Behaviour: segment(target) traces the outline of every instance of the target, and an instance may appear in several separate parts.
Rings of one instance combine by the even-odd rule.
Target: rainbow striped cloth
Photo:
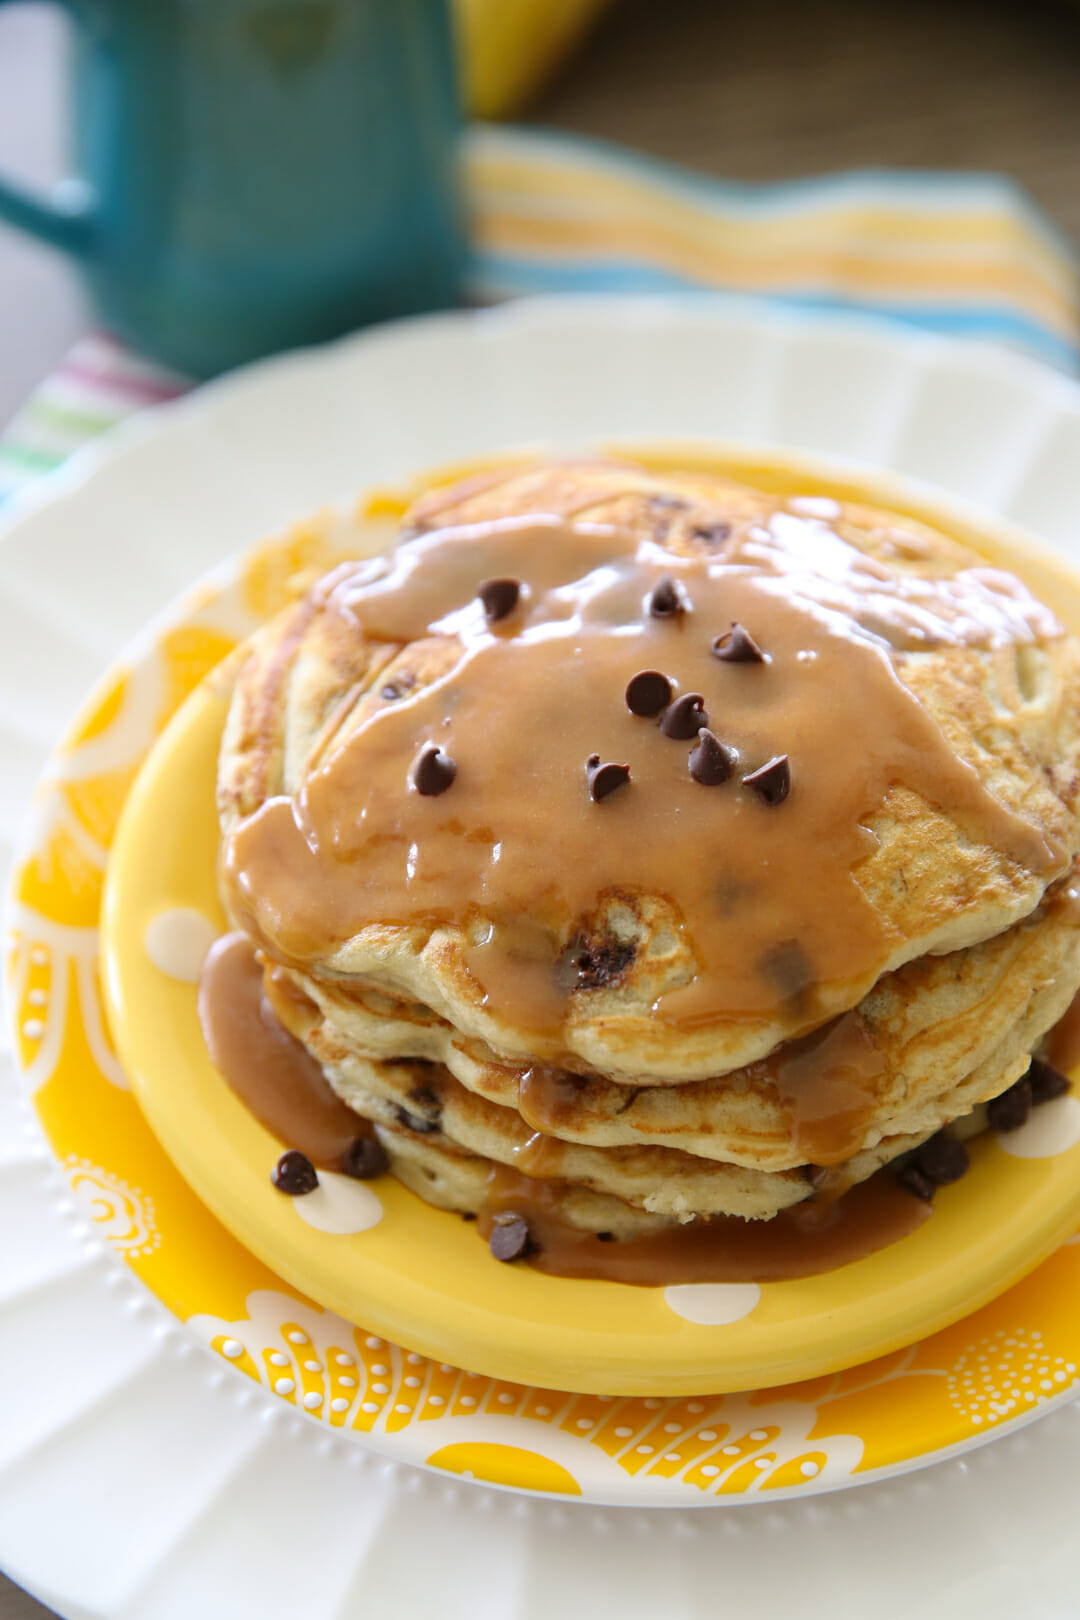
[[[1013,182],[990,174],[864,170],[781,184],[755,185],[719,182],[592,140],[509,127],[477,126],[466,139],[466,180],[472,223],[471,301],[487,303],[526,294],[581,291],[756,293],[806,311],[860,311],[952,335],[996,341],[1068,371],[1080,370],[1080,281],[1071,249]],[[72,451],[141,407],[185,392],[191,382],[150,363],[102,332],[80,340],[61,367],[36,390],[0,441],[0,498],[63,461]]]

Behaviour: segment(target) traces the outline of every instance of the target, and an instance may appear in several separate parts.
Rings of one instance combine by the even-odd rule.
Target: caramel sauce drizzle
[[[885,1071],[885,1063],[857,1012],[849,1012],[804,1037],[785,1043],[766,1058],[745,1067],[743,1074],[748,1085],[770,1086],[788,1108],[792,1139],[804,1162],[818,1166],[842,1164],[864,1145],[865,1130],[879,1103],[875,1083]],[[523,1072],[518,1084],[517,1108],[523,1119],[538,1133],[557,1137],[578,1117],[582,1086],[588,1088],[587,1078],[537,1064]],[[632,1106],[634,1090],[627,1087],[627,1106]]]
[[[1080,992],[1073,999],[1062,1017],[1045,1038],[1042,1047],[1042,1057],[1053,1067],[1067,1075],[1080,1063]]]
[[[527,1263],[547,1274],[644,1286],[697,1282],[773,1281],[818,1274],[860,1259],[917,1230],[933,1209],[901,1187],[888,1167],[837,1197],[815,1196],[765,1222],[718,1216],[636,1238],[605,1242],[568,1224],[558,1213],[568,1185],[553,1177],[552,1138],[539,1128],[517,1153],[515,1167],[493,1165],[477,1227],[488,1238],[500,1213],[524,1217],[534,1244]],[[270,977],[274,996],[308,1000],[273,964],[264,969],[249,938],[238,932],[218,940],[207,957],[199,987],[199,1015],[212,1060],[241,1101],[285,1146],[298,1148],[320,1167],[338,1168],[343,1152],[360,1136],[371,1136],[374,1127],[336,1097],[311,1054],[280,1023],[264,991],[264,974]],[[792,1044],[788,1085],[815,1093],[821,1073],[832,1076],[827,1085],[856,1084],[866,1053],[862,1036],[842,1018],[808,1040]],[[522,1079],[522,1113],[529,1123],[558,1123],[560,1093],[581,1083],[576,1077],[537,1068]],[[1046,1059],[1061,1069],[1071,1068],[1080,1055],[1080,995],[1045,1040]],[[831,1092],[816,1091],[820,1103],[799,1102],[814,1126]]]
[[[1065,865],[1037,828],[1000,804],[950,746],[930,713],[897,677],[897,660],[916,648],[1019,643],[1064,633],[1013,577],[976,566],[946,578],[920,579],[864,556],[821,518],[800,516],[763,496],[761,522],[737,526],[720,554],[685,558],[618,528],[559,517],[511,518],[420,535],[379,560],[337,570],[318,590],[322,611],[341,616],[357,635],[397,645],[434,637],[448,653],[446,673],[394,703],[373,704],[309,772],[294,797],[274,797],[231,831],[223,858],[224,884],[234,916],[273,957],[297,966],[319,961],[368,924],[469,927],[468,967],[492,1010],[526,1033],[538,1061],[562,1062],[568,990],[557,956],[606,895],[653,895],[669,902],[697,963],[692,982],[659,998],[653,1016],[674,1030],[765,1017],[798,1034],[854,1004],[905,942],[862,893],[855,874],[877,845],[865,824],[899,783],[947,813],[973,839],[1042,876]],[[643,667],[663,670],[678,692],[703,692],[710,726],[739,756],[731,781],[705,788],[688,774],[689,742],[675,741],[625,707],[626,682]],[[419,795],[407,780],[418,748],[432,742],[457,762],[454,784],[437,798]],[[782,806],[764,805],[739,779],[779,753],[789,756],[792,788]],[[584,763],[591,754],[630,764],[630,781],[599,804],[590,799]],[[737,620],[766,653],[763,663],[718,662],[709,645]],[[492,626],[476,593],[484,579],[520,579],[519,607]],[[649,595],[665,574],[675,578],[689,610],[660,620],[647,612]],[[859,1108],[850,1085],[838,1104],[841,1115]],[[801,1124],[812,1139],[816,1102]]]
[[[637,1238],[606,1243],[567,1224],[557,1213],[567,1185],[552,1178],[544,1159],[552,1139],[538,1132],[518,1151],[516,1168],[494,1165],[477,1229],[488,1238],[497,1215],[506,1210],[524,1216],[537,1249],[529,1256],[531,1265],[550,1274],[657,1286],[696,1281],[773,1280],[824,1271],[866,1255],[915,1229],[932,1211],[883,1172],[837,1199],[809,1201],[762,1223],[721,1216]],[[199,1015],[212,1060],[236,1095],[285,1147],[297,1148],[321,1168],[338,1169],[344,1151],[359,1137],[371,1135],[374,1127],[335,1096],[314,1057],[282,1026],[264,992],[264,969],[248,937],[234,932],[217,941],[207,957],[199,987]],[[270,967],[274,995],[301,997],[287,979]]]
[[[248,937],[236,931],[216,941],[206,959],[199,984],[198,1007],[203,1034],[213,1062],[236,1095],[284,1147],[298,1149],[320,1168],[337,1169],[347,1148],[360,1137],[372,1136],[372,1125],[337,1097],[316,1061],[278,1019],[264,993],[263,968]]]
[[[565,1185],[541,1182],[501,1165],[493,1170],[478,1227],[482,1236],[489,1237],[500,1214],[518,1214],[524,1218],[535,1246],[526,1259],[537,1270],[559,1276],[651,1286],[706,1282],[769,1282],[822,1273],[862,1258],[908,1235],[932,1215],[932,1205],[909,1194],[886,1168],[833,1201],[808,1201],[783,1211],[767,1221],[749,1221],[734,1217],[714,1217],[619,1241],[601,1241],[595,1234],[574,1228],[559,1217],[558,1206]]]

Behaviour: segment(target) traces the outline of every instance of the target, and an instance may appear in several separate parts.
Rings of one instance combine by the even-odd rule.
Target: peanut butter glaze
[[[1067,1075],[1080,1063],[1080,994],[1076,995],[1058,1023],[1049,1031],[1043,1043],[1042,1054],[1050,1065]]]
[[[822,1273],[865,1257],[916,1230],[932,1213],[932,1205],[908,1193],[886,1169],[832,1201],[800,1203],[767,1221],[748,1221],[733,1217],[716,1217],[633,1238],[605,1242],[562,1221],[557,1214],[558,1185],[540,1182],[509,1168],[496,1167],[489,1180],[489,1193],[479,1220],[480,1234],[489,1237],[499,1215],[517,1214],[525,1218],[534,1247],[526,1259],[533,1268],[554,1275],[649,1286],[713,1282],[767,1282]]]
[[[574,934],[609,896],[656,896],[670,904],[697,965],[691,981],[657,1000],[654,1018],[677,1029],[765,1016],[798,1034],[852,1005],[905,943],[859,889],[856,870],[877,845],[865,824],[899,783],[944,812],[974,841],[1047,878],[1064,868],[1064,852],[994,798],[897,674],[897,659],[942,645],[992,647],[1055,637],[1061,628],[1013,577],[978,566],[935,580],[893,570],[844,541],[825,519],[798,515],[763,497],[762,522],[736,526],[719,554],[684,557],[620,528],[560,518],[507,519],[420,535],[381,560],[340,569],[320,586],[316,605],[376,643],[438,642],[445,672],[393,703],[373,704],[309,772],[293,798],[274,797],[230,832],[222,869],[233,915],[275,958],[299,966],[322,960],[368,924],[468,927],[467,967],[491,1009],[527,1035],[538,1061],[562,1062],[567,995],[576,985],[564,956]],[[739,756],[730,781],[705,787],[688,774],[690,748],[628,710],[623,692],[640,669],[662,670],[679,693],[702,692],[710,729]],[[429,741],[453,757],[457,774],[449,791],[426,798],[408,784],[412,760]],[[781,805],[764,804],[740,779],[780,754],[790,760],[791,792]],[[584,765],[591,754],[630,765],[630,781],[598,804],[590,798]],[[519,605],[495,625],[488,623],[476,590],[491,578],[520,580]],[[710,644],[737,621],[764,651],[765,662],[718,662]],[[646,610],[651,593],[666,574],[676,579],[687,611],[658,619]],[[860,1106],[849,1082],[835,1112],[847,1116]],[[817,1104],[802,1121],[811,1140]]]
[[[318,1063],[280,1022],[263,993],[263,969],[249,939],[238,931],[217,940],[206,957],[199,986],[198,1009],[203,1032],[213,1063],[243,1103],[285,1147],[297,1149],[319,1167],[337,1169],[344,1153],[357,1138],[373,1134],[371,1124],[339,1099],[328,1084]]]
[[[792,1141],[804,1162],[818,1166],[841,1165],[863,1146],[867,1126],[877,1107],[875,1083],[885,1071],[885,1062],[857,1013],[851,1011],[808,1035],[786,1043],[766,1058],[746,1067],[745,1084],[771,1086],[788,1108]],[[559,1137],[566,1124],[578,1118],[582,1087],[587,1091],[588,1078],[538,1065],[524,1071],[517,1086],[517,1110],[536,1133]],[[627,1109],[632,1107],[636,1091],[627,1087]],[[529,1165],[529,1174],[544,1173]]]
[[[567,1185],[552,1176],[559,1154],[553,1139],[538,1131],[515,1153],[516,1167],[494,1165],[478,1226],[487,1238],[500,1212],[521,1214],[537,1247],[529,1263],[549,1274],[653,1286],[709,1281],[770,1280],[815,1274],[863,1257],[916,1229],[932,1209],[899,1186],[887,1170],[837,1197],[816,1197],[765,1222],[717,1216],[646,1236],[606,1243],[569,1225],[557,1213]],[[281,1024],[264,992],[264,970],[249,939],[235,932],[217,941],[206,958],[199,989],[199,1015],[212,1059],[237,1096],[284,1145],[301,1151],[319,1167],[335,1169],[356,1138],[374,1134],[371,1123],[346,1106],[331,1090],[317,1062]],[[304,999],[286,977],[269,969],[274,997]],[[840,1030],[838,1052],[849,1052],[853,1038],[840,1019],[830,1030]],[[800,1060],[810,1065],[816,1060],[809,1047]],[[819,1045],[826,1048],[837,1036],[826,1035]]]

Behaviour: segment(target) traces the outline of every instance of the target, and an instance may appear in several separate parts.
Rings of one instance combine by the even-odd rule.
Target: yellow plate
[[[554,1278],[494,1261],[472,1227],[423,1203],[389,1177],[371,1188],[328,1177],[326,1192],[291,1201],[272,1190],[267,1176],[281,1146],[244,1109],[210,1064],[198,1026],[194,985],[174,980],[150,959],[146,932],[162,913],[181,909],[221,924],[214,879],[218,840],[214,804],[215,759],[227,702],[224,686],[210,681],[195,692],[157,742],[128,797],[113,844],[104,908],[104,949],[111,1020],[122,1062],[153,1128],[185,1178],[223,1223],[278,1274],[331,1310],[426,1355],[499,1378],[597,1394],[650,1396],[735,1391],[817,1377],[891,1352],[956,1321],[1001,1293],[1051,1253],[1080,1221],[1080,1103],[1070,1096],[1039,1110],[1025,1134],[976,1143],[968,1175],[939,1194],[931,1221],[884,1251],[820,1277],[756,1286],[702,1285],[663,1290]],[[983,550],[1018,567],[1044,595],[1053,576],[1055,605],[1080,625],[1077,586],[1044,552],[1020,550],[999,537]],[[314,1222],[359,1227],[351,1232],[321,1230]],[[799,487],[821,486],[802,468]]]

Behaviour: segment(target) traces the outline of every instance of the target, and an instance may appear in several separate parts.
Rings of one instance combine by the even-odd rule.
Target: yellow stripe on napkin
[[[767,294],[830,307],[850,306],[921,320],[939,330],[972,333],[1040,349],[1059,363],[1069,363],[1077,333],[1077,276],[1073,256],[1012,183],[997,176],[865,171],[783,184],[752,186],[713,181],[590,141],[531,131],[485,128],[470,133],[467,158],[479,276],[491,294],[595,287],[610,290],[704,288]]]

